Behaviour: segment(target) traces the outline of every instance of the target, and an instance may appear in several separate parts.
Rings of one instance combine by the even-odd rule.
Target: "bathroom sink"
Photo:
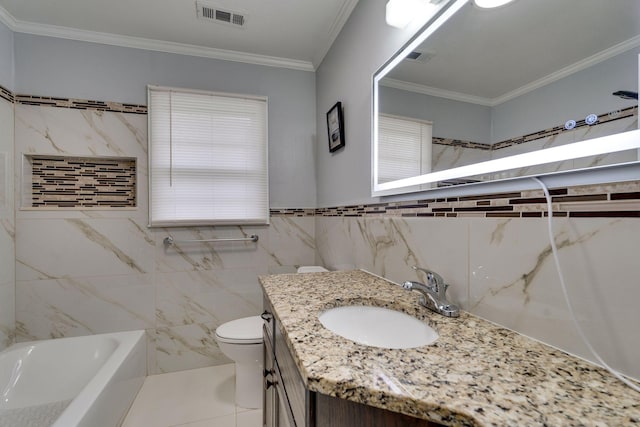
[[[319,319],[323,326],[338,335],[361,344],[369,346],[393,349],[412,348],[432,344],[438,337],[437,332],[422,321],[407,314],[397,311],[379,307],[369,306],[343,306],[330,309],[321,313]]]

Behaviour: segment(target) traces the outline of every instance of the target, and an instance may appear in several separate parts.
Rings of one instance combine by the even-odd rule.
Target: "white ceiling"
[[[244,14],[247,23],[242,29],[196,18],[196,0],[0,0],[0,19],[14,31],[165,51],[307,70],[314,70],[322,60],[355,6],[358,0],[205,0],[208,4]]]
[[[434,56],[425,63],[404,61],[387,76],[397,81],[410,82],[415,85],[414,90],[429,92],[429,88],[441,90],[455,100],[455,94],[461,94],[460,99],[492,106],[508,97],[533,88],[539,83],[548,83],[563,74],[557,71],[572,72],[627,49],[640,46],[640,0],[517,0],[504,7],[486,10],[467,4],[417,49]]]

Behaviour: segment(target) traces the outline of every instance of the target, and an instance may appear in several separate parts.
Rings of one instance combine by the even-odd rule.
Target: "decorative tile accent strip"
[[[432,142],[433,144],[459,147],[476,149],[490,151],[492,150],[492,146],[490,144],[486,144],[470,141],[447,138],[432,137]]]
[[[19,104],[42,106],[46,106],[75,109],[104,111],[139,114],[147,114],[147,106],[141,105],[111,102],[65,98],[48,97],[25,95],[15,94],[15,102]]]
[[[457,218],[472,217],[490,218],[495,217],[507,217],[522,218],[535,217],[540,218],[547,215],[546,198],[541,190],[526,191],[460,197],[394,202],[326,208],[318,208],[315,212],[317,216],[332,217],[363,217],[367,216],[388,217],[453,217]],[[581,186],[554,189],[549,192],[552,197],[553,215],[560,217],[640,217],[640,181],[624,182],[601,185]]]
[[[75,209],[98,208],[125,208],[136,207],[136,158],[105,158],[67,157],[32,155],[27,158],[31,166],[31,207],[38,208],[71,208]]]
[[[0,98],[4,99],[12,103],[14,102],[14,97],[13,92],[12,92],[4,87],[2,86],[0,86]]]
[[[570,130],[565,129],[563,124],[552,128],[529,134],[493,144],[491,149],[496,150],[553,136],[566,132],[570,132],[576,129],[587,126],[594,126],[638,115],[638,105],[621,110],[602,114],[598,116],[598,120],[595,124],[591,125],[586,124],[585,119],[577,121],[574,129]]]
[[[587,126],[595,126],[638,115],[638,106],[634,106],[600,115],[596,124],[590,125],[586,124],[585,119],[577,121],[574,129],[570,130],[565,129],[563,124],[544,130],[498,142],[492,145],[470,141],[447,138],[432,137],[432,143],[434,144],[476,149],[488,151],[493,151],[557,135],[565,132],[569,132]]]
[[[311,217],[315,216],[316,209],[312,208],[271,208],[270,211],[270,216],[284,216],[307,217],[311,216]]]

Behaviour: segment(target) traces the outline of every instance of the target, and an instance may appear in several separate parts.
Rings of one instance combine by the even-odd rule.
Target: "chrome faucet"
[[[435,272],[416,266],[411,267],[417,271],[425,272],[427,280],[426,284],[413,281],[405,281],[402,285],[404,289],[411,290],[416,290],[422,294],[419,301],[421,305],[433,311],[448,317],[459,317],[459,307],[448,302],[446,296],[446,291],[449,285],[445,283],[442,277]]]

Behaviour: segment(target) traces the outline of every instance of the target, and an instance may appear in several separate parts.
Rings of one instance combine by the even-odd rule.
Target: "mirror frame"
[[[372,109],[372,148],[371,159],[372,197],[385,196],[416,192],[430,191],[484,184],[499,181],[519,179],[533,176],[554,175],[592,169],[593,168],[579,168],[562,171],[537,174],[465,184],[448,187],[421,188],[420,186],[445,180],[449,180],[531,166],[633,149],[640,149],[640,129],[568,144],[536,151],[482,162],[383,183],[378,183],[378,121],[379,109],[378,98],[380,81],[411,52],[419,46],[459,10],[471,0],[453,0],[452,4],[443,7],[437,15],[433,17],[386,63],[373,74]],[[639,56],[639,80],[640,78],[640,54]],[[622,165],[616,164],[602,167]],[[635,161],[630,163],[635,164],[640,162]]]

